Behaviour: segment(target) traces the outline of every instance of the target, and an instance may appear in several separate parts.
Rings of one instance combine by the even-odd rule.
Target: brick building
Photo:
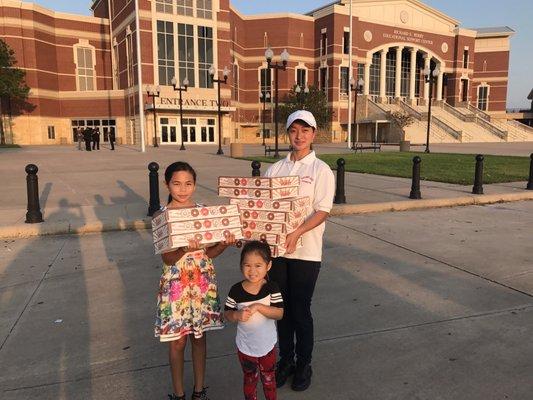
[[[226,85],[221,85],[222,137],[224,141],[260,142],[263,118],[268,131],[272,131],[273,71],[266,69],[265,50],[271,46],[277,61],[284,48],[291,54],[286,71],[279,72],[280,102],[294,85],[315,85],[326,92],[333,118],[325,136],[332,141],[346,141],[349,117],[350,51],[354,78],[364,81],[358,104],[358,118],[363,134],[365,125],[387,117],[387,112],[396,106],[415,113],[427,104],[429,89],[422,72],[426,66],[437,70],[433,95],[436,104],[445,103],[461,113],[485,114],[488,118],[505,117],[511,29],[507,27],[472,29],[460,27],[458,21],[417,0],[339,0],[303,15],[290,13],[243,16],[226,0],[93,0],[92,17],[54,12],[34,4],[11,0],[0,0],[0,35],[15,51],[19,67],[26,70],[31,102],[37,107],[29,113],[9,112],[5,119],[13,141],[22,144],[47,144],[72,143],[76,126],[98,126],[106,139],[113,129],[120,143],[153,145],[155,136],[161,144],[218,143],[217,88],[210,78],[209,67],[215,64],[219,79],[225,66],[230,71]],[[183,129],[181,137],[178,94],[171,85],[174,76],[179,84],[186,78],[189,84],[183,95]],[[157,134],[154,135],[154,101],[146,94],[149,85],[160,86],[159,96],[155,100]],[[380,140],[393,141],[392,127],[380,127]],[[350,5],[353,17],[352,42],[349,47]],[[441,123],[453,130],[453,124],[442,117]],[[266,93],[271,94],[262,111]]]

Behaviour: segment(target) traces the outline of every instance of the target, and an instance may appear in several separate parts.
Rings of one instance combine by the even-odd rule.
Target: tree
[[[26,102],[30,89],[25,83],[25,71],[15,67],[17,63],[14,52],[5,41],[0,39],[0,144],[5,144],[5,131],[3,123],[3,107],[4,102],[9,103],[10,111],[14,104],[18,110],[32,110],[34,106]]]
[[[404,128],[408,127],[414,123],[414,117],[407,113],[400,111],[395,111],[390,114],[394,123],[401,129],[402,133],[402,140],[405,140],[405,132]]]
[[[296,84],[287,95],[284,101],[284,104],[279,105],[279,121],[286,121],[289,115],[293,112],[299,110],[308,110],[313,114],[316,120],[318,128],[324,129],[328,127],[332,117],[330,109],[328,107],[326,95],[323,91],[313,86],[309,86],[309,93],[304,93],[303,88],[300,93],[296,93]]]

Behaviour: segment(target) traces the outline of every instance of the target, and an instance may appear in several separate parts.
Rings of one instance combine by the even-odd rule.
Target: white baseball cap
[[[289,115],[288,120],[287,118],[286,129],[288,130],[294,121],[298,120],[302,120],[303,121],[315,129],[317,129],[317,124],[315,118],[311,112],[304,110],[298,110]]]

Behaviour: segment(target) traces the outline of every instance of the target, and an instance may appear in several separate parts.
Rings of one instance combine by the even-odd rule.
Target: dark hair
[[[171,182],[172,177],[175,172],[185,171],[190,173],[193,177],[194,184],[196,181],[196,172],[188,163],[179,161],[171,164],[166,168],[165,173],[165,181],[167,185]],[[169,193],[168,200],[169,204],[172,200],[171,195]]]
[[[241,252],[240,265],[242,266],[245,256],[250,253],[255,253],[259,255],[267,264],[270,262],[272,257],[270,247],[267,243],[260,241],[248,241],[244,246]]]

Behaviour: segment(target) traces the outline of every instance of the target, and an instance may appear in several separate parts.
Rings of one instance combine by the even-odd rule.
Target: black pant
[[[111,149],[112,150],[116,149],[114,147],[114,141],[112,140],[110,141]]]
[[[284,317],[277,322],[280,354],[280,358],[292,362],[296,353],[297,363],[303,365],[311,362],[314,341],[313,322],[311,311],[311,302],[316,282],[319,274],[321,263],[317,262],[279,257],[273,260],[272,268],[269,272],[269,278],[279,285],[284,300]]]
[[[91,151],[91,142],[89,141],[85,141],[86,152],[87,151]]]
[[[98,150],[100,149],[99,142],[100,141],[94,141],[92,142],[93,144],[92,150]]]

